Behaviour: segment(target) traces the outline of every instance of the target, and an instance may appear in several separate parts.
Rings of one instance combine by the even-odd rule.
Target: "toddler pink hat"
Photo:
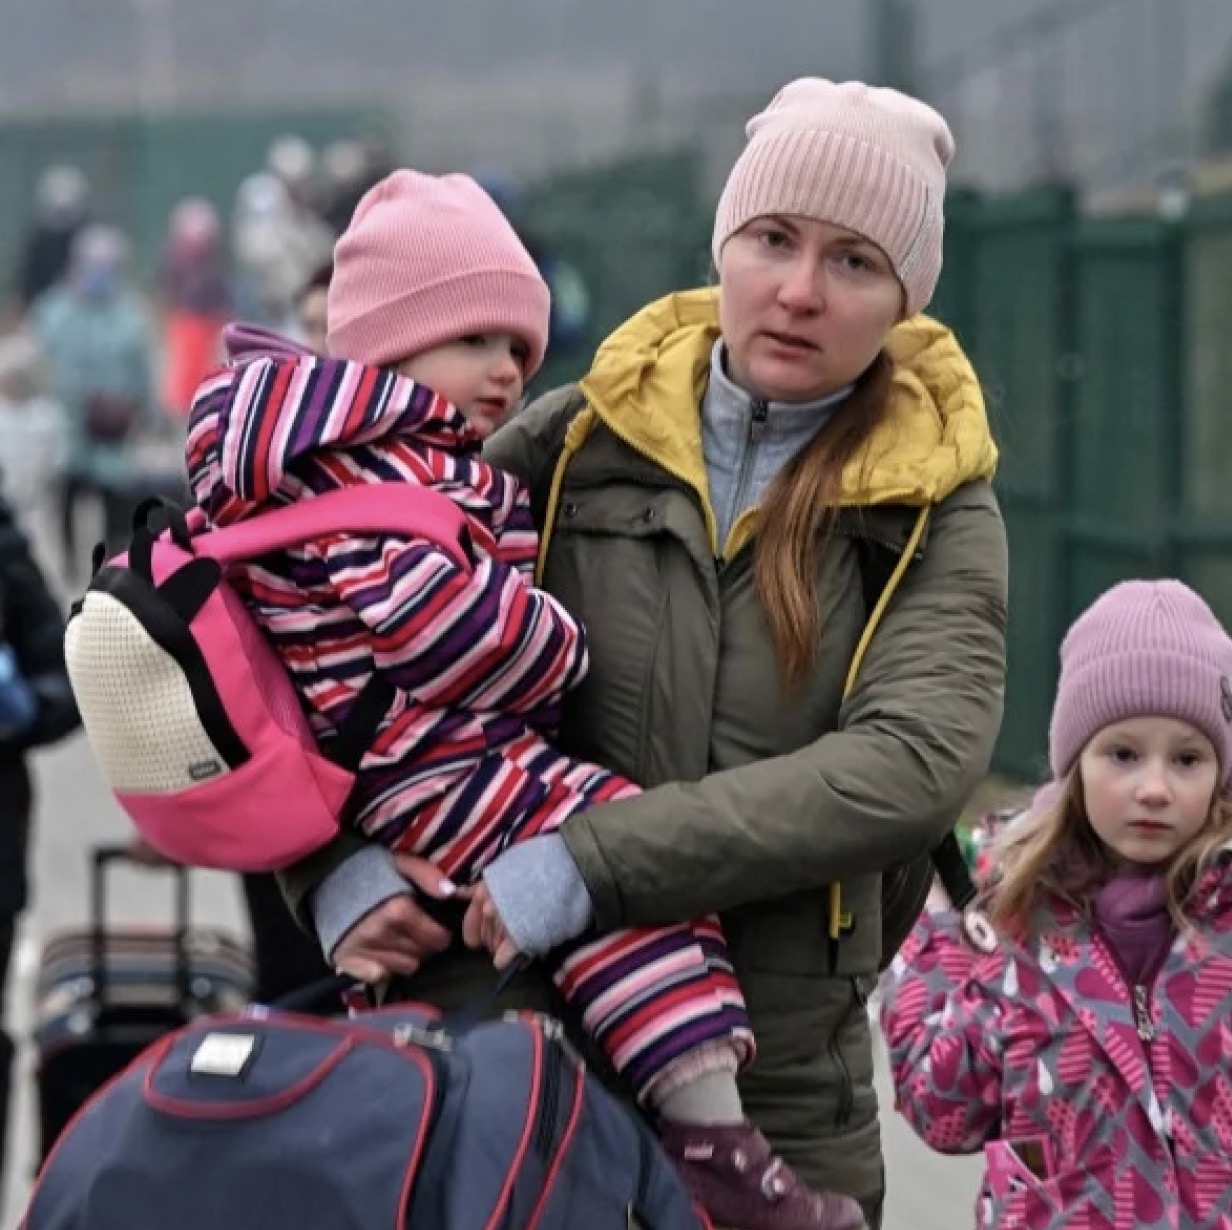
[[[536,265],[500,209],[472,178],[457,174],[436,177],[404,169],[390,174],[363,197],[335,249],[333,276],[328,290],[327,343],[330,355],[375,366],[392,365],[444,343],[479,332],[508,332],[524,340],[528,348],[527,379],[541,366],[547,342],[551,294]]]

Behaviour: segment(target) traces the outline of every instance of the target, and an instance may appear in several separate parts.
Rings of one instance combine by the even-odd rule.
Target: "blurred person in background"
[[[40,526],[50,506],[50,497],[62,481],[66,452],[64,409],[49,393],[49,373],[36,339],[24,330],[0,339],[0,491],[29,527]]]
[[[64,664],[62,614],[50,591],[12,508],[0,496],[0,1023],[4,1017],[6,988],[18,921],[28,902],[27,855],[35,802],[28,758],[31,750],[59,741],[76,729],[80,721]],[[0,1027],[0,1182],[3,1174],[14,1045],[8,1033]]]
[[[284,134],[273,141],[267,151],[265,170],[277,178],[285,187],[291,200],[297,207],[311,209],[317,202],[317,157],[310,143],[304,138],[294,134]]]
[[[367,146],[361,140],[352,138],[333,142],[323,152],[321,161],[324,178],[321,195],[321,217],[335,235],[341,235],[346,229],[360,200],[372,184]]]
[[[324,179],[321,191],[321,217],[336,235],[341,235],[349,225],[359,201],[369,189],[393,172],[395,165],[390,150],[381,138],[371,135],[337,141],[327,146],[322,155],[321,162]]]
[[[40,296],[63,278],[67,270],[73,242],[88,220],[89,204],[89,186],[84,174],[74,166],[56,165],[48,168],[41,176],[37,186],[33,224],[23,243],[15,290],[19,314],[24,314]]]
[[[83,495],[98,495],[105,504],[117,493],[127,498],[132,466],[131,437],[151,421],[152,363],[151,325],[145,305],[129,281],[129,245],[121,231],[96,224],[83,230],[75,241],[66,278],[37,301],[30,320],[49,363],[54,393],[64,407],[68,441],[68,457],[60,504],[61,536],[66,572],[78,576],[85,559],[79,559],[75,522],[77,507]]]
[[[238,189],[232,224],[232,247],[239,277],[237,312],[244,319],[279,331],[294,332],[294,308],[296,296],[315,270],[331,258],[334,238],[324,223],[294,201],[284,181],[266,170],[245,178]]]
[[[180,201],[172,211],[159,277],[159,296],[163,310],[164,370],[162,385],[162,407],[177,420],[186,418],[196,387],[221,359],[220,342],[222,330],[232,311],[231,283],[220,218],[214,206],[206,199],[191,197]]]

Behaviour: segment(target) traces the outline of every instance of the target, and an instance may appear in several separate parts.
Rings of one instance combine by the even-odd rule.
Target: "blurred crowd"
[[[96,212],[89,179],[76,166],[52,165],[40,176],[28,229],[11,279],[9,307],[0,330],[0,490],[23,519],[52,526],[66,577],[79,578],[87,562],[77,525],[87,506],[91,527],[101,522],[109,545],[123,540],[134,505],[151,495],[182,495],[181,432],[196,386],[219,359],[221,332],[228,319],[244,319],[285,333],[315,349],[324,348],[325,304],[333,246],[365,191],[392,168],[393,156],[375,140],[341,139],[318,152],[303,137],[284,136],[271,143],[263,166],[237,184],[229,217],[205,197],[185,197],[171,209],[156,268],[149,279],[138,276],[129,235]],[[576,272],[524,229],[519,218],[520,184],[492,173],[480,180],[519,230],[556,293],[552,346],[569,348],[585,329],[590,300]]]

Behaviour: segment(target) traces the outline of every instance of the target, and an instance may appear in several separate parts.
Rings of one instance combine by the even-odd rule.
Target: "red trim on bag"
[[[153,1109],[182,1119],[202,1121],[252,1119],[275,1113],[295,1103],[324,1080],[355,1047],[353,1039],[343,1039],[326,1058],[297,1083],[273,1096],[244,1102],[198,1102],[166,1096],[154,1089],[153,1084],[161,1069],[155,1065],[146,1075],[142,1090],[145,1100]]]
[[[18,1230],[29,1230],[29,1215],[36,1198],[57,1155],[66,1143],[73,1129],[97,1101],[140,1066],[159,1062],[174,1042],[177,1035],[173,1034],[154,1044],[133,1058],[130,1063],[100,1086],[67,1121],[39,1170],[36,1180],[26,1204],[26,1210]]]
[[[403,1230],[409,1223],[410,1201],[415,1183],[419,1176],[419,1169],[432,1124],[430,1111],[436,1105],[436,1069],[417,1052],[414,1059],[424,1065],[426,1095],[424,1104],[425,1112],[421,1117],[413,1148],[408,1163],[398,1207],[398,1215],[394,1224],[394,1230]]]
[[[544,1214],[555,1184],[580,1120],[584,1099],[584,1088],[580,1072],[574,1067],[574,1079],[575,1089],[573,1103],[568,1121],[553,1163],[545,1179],[543,1192],[528,1222],[526,1230],[535,1230]]]
[[[506,1214],[513,1187],[530,1145],[539,1097],[542,1091],[544,1062],[544,1039],[539,1028],[526,1023],[534,1039],[534,1063],[524,1131],[511,1165],[503,1188],[484,1230],[495,1230]]]

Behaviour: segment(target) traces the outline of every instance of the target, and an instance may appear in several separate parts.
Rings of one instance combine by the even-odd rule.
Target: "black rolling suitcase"
[[[44,1159],[67,1122],[101,1085],[125,1068],[147,1046],[202,1014],[241,1009],[250,998],[253,974],[248,948],[221,929],[189,927],[189,872],[182,868],[167,869],[176,882],[175,925],[108,926],[105,884],[112,864],[129,859],[124,847],[102,847],[93,851],[89,926],[52,935],[43,949],[38,977],[35,1040],[41,1155]]]

